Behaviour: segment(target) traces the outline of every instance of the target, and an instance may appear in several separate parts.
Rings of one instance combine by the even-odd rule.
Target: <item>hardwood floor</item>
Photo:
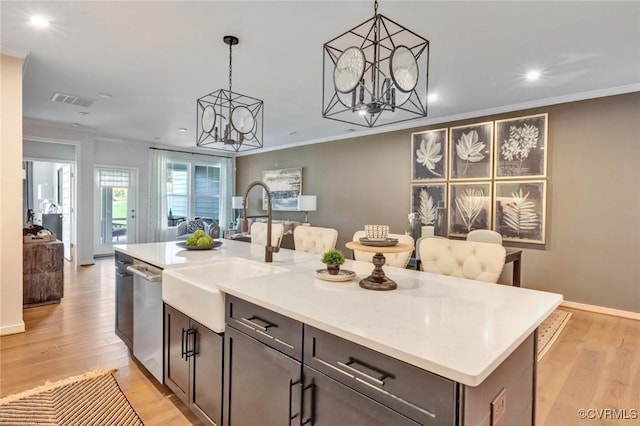
[[[125,345],[114,333],[114,258],[103,258],[97,260],[95,265],[73,269],[65,262],[65,295],[60,304],[49,305],[25,309],[24,316],[27,332],[0,338],[0,393],[2,397],[35,387],[49,381],[54,381],[86,372],[98,368],[117,368],[115,376],[127,398],[146,425],[199,425],[203,424],[166,387],[158,384],[132,359]]]
[[[143,369],[133,362],[124,344],[114,334],[114,269],[112,257],[97,260],[95,265],[73,269],[65,264],[65,296],[60,304],[25,309],[24,314],[27,332],[0,338],[0,396],[5,396],[41,385],[47,380],[52,381],[83,373],[96,368],[117,368],[116,378],[127,397],[146,425],[201,425],[198,419],[164,386],[155,385]],[[579,421],[577,414],[579,408],[640,410],[640,322],[573,310],[574,314],[560,336],[539,364],[538,381],[537,426],[552,426],[582,424],[605,425],[630,425],[639,423],[633,420],[617,420]]]

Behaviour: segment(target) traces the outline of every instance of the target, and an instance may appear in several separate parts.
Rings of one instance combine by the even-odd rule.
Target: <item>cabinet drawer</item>
[[[226,324],[251,336],[263,343],[299,361],[302,361],[302,323],[235,297],[227,295],[225,312]]]
[[[134,259],[132,257],[122,253],[118,251],[115,251],[115,266],[118,271],[123,274],[129,274],[126,270],[127,266],[131,265],[134,263]]]
[[[424,425],[453,425],[456,420],[456,409],[457,385],[452,381],[341,338],[309,326],[304,325],[304,364],[309,366],[389,407],[415,421]]]

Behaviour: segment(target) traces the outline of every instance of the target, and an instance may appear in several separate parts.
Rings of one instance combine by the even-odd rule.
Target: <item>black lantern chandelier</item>
[[[374,4],[374,17],[324,44],[323,71],[323,117],[354,124],[371,127],[395,123],[427,116],[427,100],[429,41],[377,12],[378,4],[377,0]]]
[[[255,98],[232,92],[232,46],[239,44],[239,39],[234,36],[225,36],[223,40],[229,47],[229,90],[221,89],[203,96],[197,100],[197,146],[217,149],[239,151],[262,148],[263,130],[263,101]]]

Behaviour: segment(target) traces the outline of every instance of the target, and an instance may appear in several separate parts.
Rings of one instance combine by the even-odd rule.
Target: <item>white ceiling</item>
[[[226,33],[240,37],[240,44],[233,49],[233,90],[265,101],[264,145],[268,149],[364,134],[372,130],[347,132],[356,126],[322,119],[322,44],[373,16],[373,1],[352,1],[104,2],[16,2],[0,2],[2,52],[29,52],[24,82],[24,117],[69,124],[74,123],[94,129],[100,137],[172,145],[192,149],[195,145],[196,98],[228,85],[228,46],[221,41]],[[453,2],[380,0],[379,12],[430,40],[429,93],[437,93],[439,99],[429,106],[429,118],[408,122],[405,128],[532,106],[640,90],[640,2],[537,2]],[[54,91],[95,99],[93,106],[84,108],[49,102]],[[49,29],[34,28],[27,20],[36,13],[52,20]],[[523,74],[534,68],[543,71],[539,82],[526,82]],[[99,93],[111,93],[112,99],[100,99]],[[388,127],[374,128],[373,133],[392,129]],[[188,128],[186,133],[177,132],[180,127]],[[78,114],[86,109],[90,116]]]

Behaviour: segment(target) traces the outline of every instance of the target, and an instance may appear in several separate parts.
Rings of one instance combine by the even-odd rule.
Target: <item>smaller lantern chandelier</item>
[[[371,127],[389,124],[427,116],[428,59],[429,53],[429,41],[378,13],[378,0],[374,4],[374,17],[328,42],[324,44],[323,71],[323,117],[354,124]]]
[[[232,46],[239,44],[239,39],[234,36],[224,36],[223,41],[229,45],[229,86],[228,90],[221,89],[206,95],[197,100],[197,146],[218,149],[238,151],[262,148],[263,128],[263,101],[255,98],[232,92]]]

